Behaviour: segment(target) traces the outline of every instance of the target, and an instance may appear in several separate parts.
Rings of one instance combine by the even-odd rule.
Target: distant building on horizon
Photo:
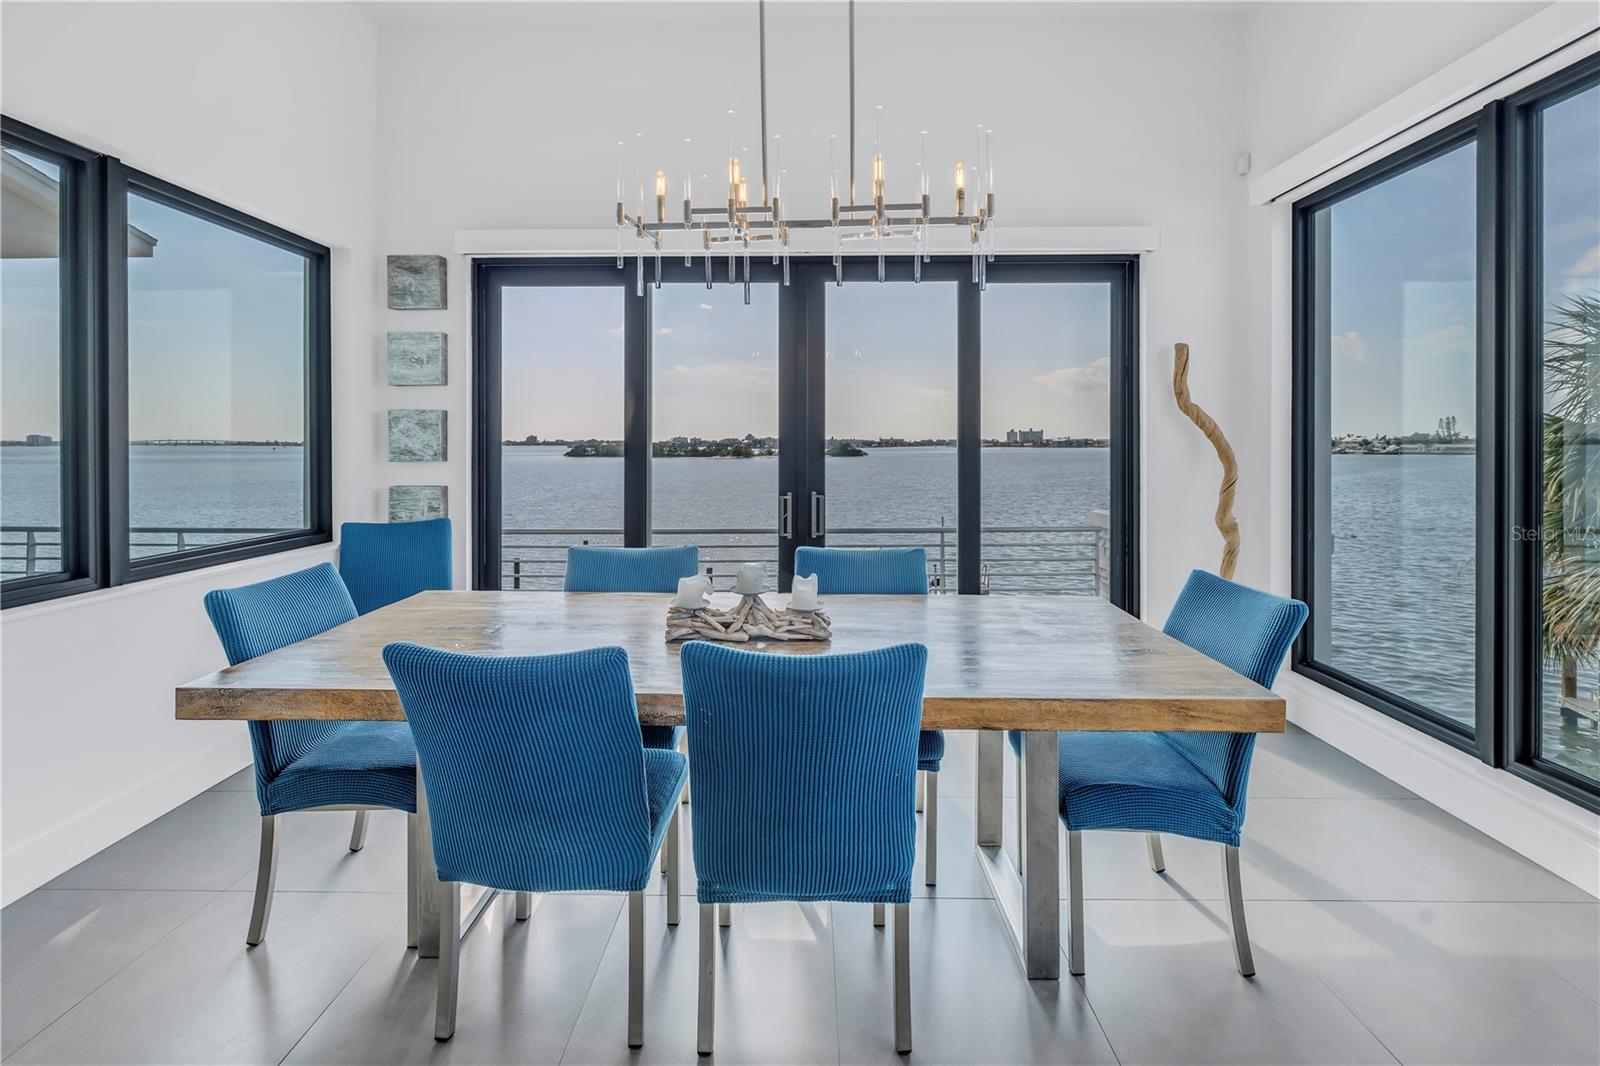
[[[1022,430],[1012,429],[1007,431],[1006,444],[1042,444],[1044,440],[1044,430],[1031,428]]]
[[[31,433],[25,436],[24,440],[26,445],[33,446],[49,446],[53,444],[54,440],[52,436],[47,434]]]

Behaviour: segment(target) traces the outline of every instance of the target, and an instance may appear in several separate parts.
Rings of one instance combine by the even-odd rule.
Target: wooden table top
[[[934,595],[925,597],[824,597],[834,633],[831,643],[737,645],[772,654],[810,654],[864,650],[901,642],[920,642],[929,648],[923,723],[928,728],[979,729],[1236,731],[1282,732],[1286,715],[1281,698],[1102,600],[1087,597]],[[615,643],[628,651],[642,721],[649,725],[683,723],[679,646],[664,641],[667,594],[573,594],[557,592],[426,591],[296,644],[182,685],[176,691],[177,718],[199,720],[308,719],[403,720],[404,715],[380,655],[383,645],[402,639],[457,651],[500,655],[552,653]],[[773,606],[786,605],[787,595],[766,594]],[[718,594],[718,607],[735,602],[731,594]]]

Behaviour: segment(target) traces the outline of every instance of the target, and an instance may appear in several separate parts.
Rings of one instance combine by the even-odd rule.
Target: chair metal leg
[[[454,882],[440,882],[437,894],[441,930],[438,959],[438,987],[437,992],[435,1038],[439,1041],[450,1040],[455,1030],[459,980],[461,941],[459,933],[460,925],[460,885]]]
[[[1150,832],[1145,835],[1151,869],[1155,872],[1160,873],[1164,872],[1166,868],[1161,837],[1159,833]]]
[[[270,915],[274,892],[278,849],[277,815],[267,815],[262,817],[256,889],[246,942],[248,946],[256,946],[262,942]]]
[[[680,800],[680,805],[688,805],[690,802],[690,780],[686,777],[684,786]],[[687,736],[679,743],[678,750],[687,757],[688,750]]]
[[[515,920],[520,921],[530,920],[533,907],[533,892],[518,891],[514,893],[515,903]]]
[[[1068,968],[1071,975],[1081,975],[1085,972],[1084,925],[1084,875],[1082,859],[1081,832],[1069,830],[1067,834],[1068,842],[1068,860],[1067,865],[1070,926],[1068,940]]]
[[[924,775],[926,781],[925,816],[925,884],[929,886],[937,885],[938,786],[938,772],[929,772]]]
[[[915,812],[924,813],[925,806],[926,785],[928,774],[918,770],[915,775],[916,786],[915,791]]]
[[[679,925],[681,909],[680,892],[681,834],[679,813],[675,810],[670,820],[663,848],[666,856],[667,868],[666,900],[667,908],[666,924],[670,927]]]
[[[355,811],[354,821],[349,846],[350,852],[358,852],[363,849],[366,837],[369,811],[364,810]]]
[[[719,913],[718,917],[720,926],[725,928],[731,926],[731,904],[724,903],[719,905]]]
[[[1016,864],[1019,876],[1025,872],[1025,855],[1026,851],[1025,842],[1025,800],[1021,769],[1022,765],[1020,756],[1016,759],[1017,773],[1016,813],[1017,835],[1017,859]]]
[[[645,896],[642,891],[629,893],[628,907],[629,915],[629,944],[628,1023],[628,1044],[630,1048],[642,1048],[644,1037],[644,922]]]
[[[418,944],[420,925],[418,896],[420,876],[416,853],[418,845],[418,815],[414,813],[407,813],[407,944],[408,948],[415,948]]]
[[[715,976],[716,916],[717,904],[700,904],[700,913],[698,1008],[697,1035],[697,1050],[700,1055],[710,1055],[713,1049],[715,1002]]]
[[[1230,913],[1237,967],[1240,975],[1248,978],[1255,975],[1252,951],[1249,940],[1244,908],[1238,847],[1222,845],[1222,854],[1225,888]]]
[[[895,908],[894,937],[894,991],[893,996],[896,1052],[905,1054],[912,1050],[909,903],[896,903]]]

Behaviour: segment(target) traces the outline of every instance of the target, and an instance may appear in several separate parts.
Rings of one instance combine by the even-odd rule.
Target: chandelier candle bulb
[[[955,212],[958,217],[965,214],[965,190],[966,180],[965,167],[963,163],[957,162],[954,167],[955,205]]]

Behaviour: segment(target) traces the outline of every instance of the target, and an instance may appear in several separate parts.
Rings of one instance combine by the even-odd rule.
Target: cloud
[[[624,336],[624,324],[620,324],[608,331],[609,335],[616,337],[620,337]]]
[[[1349,331],[1342,334],[1336,334],[1331,339],[1331,353],[1335,360],[1358,364],[1366,364],[1371,350],[1365,339],[1357,331]]]
[[[1600,243],[1592,247],[1573,264],[1566,272],[1568,276],[1586,280],[1600,277]]]
[[[702,311],[710,311],[714,310],[713,304],[702,302],[698,304],[698,309]]]
[[[660,326],[657,331],[659,335],[668,336],[673,335],[674,331],[671,326]]]
[[[1036,377],[1036,381],[1048,391],[1054,393],[1076,393],[1109,391],[1110,357],[1102,357],[1087,365],[1061,368]]]

